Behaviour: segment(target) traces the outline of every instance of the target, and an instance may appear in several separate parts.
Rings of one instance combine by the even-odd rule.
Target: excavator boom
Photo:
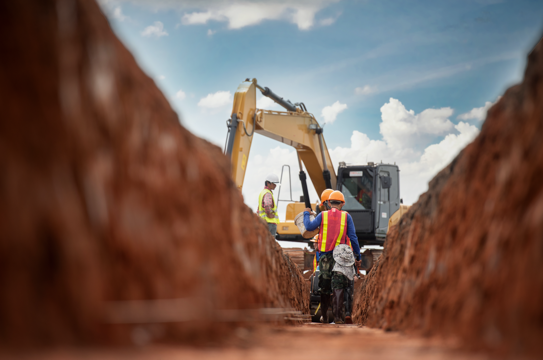
[[[232,177],[240,190],[242,189],[249,155],[255,131],[259,134],[291,146],[296,149],[301,170],[301,164],[305,165],[308,174],[317,192],[320,193],[327,188],[335,188],[337,179],[327,147],[322,135],[322,129],[313,115],[289,102],[284,100],[267,88],[263,88],[258,85],[255,78],[251,81],[247,80],[240,85],[235,93],[231,119],[229,121],[229,137],[227,143],[226,154],[230,156],[232,161]],[[261,90],[264,96],[268,96],[279,104],[285,107],[288,111],[275,111],[256,109],[256,88]]]

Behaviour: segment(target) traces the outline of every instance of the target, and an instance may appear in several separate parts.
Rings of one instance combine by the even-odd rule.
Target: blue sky
[[[132,52],[140,65],[157,83],[181,117],[181,123],[192,132],[222,147],[226,136],[226,120],[230,115],[233,94],[244,78],[257,78],[260,84],[295,102],[303,102],[325,128],[325,138],[334,162],[363,163],[370,161],[398,162],[401,170],[401,193],[406,203],[413,203],[427,188],[427,182],[476,136],[482,124],[486,110],[510,86],[522,80],[527,54],[543,33],[543,1],[456,0],[452,1],[320,0],[217,1],[210,0],[101,0],[101,4],[118,36]],[[255,207],[263,179],[269,171],[280,173],[282,164],[288,163],[296,170],[296,158],[293,149],[257,135],[250,157],[243,194],[248,205]],[[295,197],[301,193],[296,176],[293,180]],[[268,108],[274,105],[264,100],[258,106]]]

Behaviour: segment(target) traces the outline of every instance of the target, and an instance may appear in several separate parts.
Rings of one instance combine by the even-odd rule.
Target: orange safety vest
[[[322,216],[318,243],[318,250],[321,252],[326,252],[333,251],[336,246],[340,244],[348,244],[347,239],[346,230],[347,217],[348,213],[334,208],[331,210],[322,212],[321,215]]]

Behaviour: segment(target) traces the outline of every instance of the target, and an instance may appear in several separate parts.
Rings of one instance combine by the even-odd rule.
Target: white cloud
[[[123,21],[129,18],[123,14],[120,6],[118,6],[114,8],[113,13],[113,17],[116,19],[120,21]]]
[[[123,14],[121,6],[119,5],[119,1],[115,0],[98,0],[98,3],[105,14],[109,17],[119,21],[131,20],[130,17],[129,17],[124,14]]]
[[[472,120],[483,121],[486,117],[487,112],[495,103],[488,101],[486,101],[484,106],[476,108],[474,108],[468,112],[466,113],[460,114],[457,118],[461,120]],[[501,98],[499,96],[496,102]]]
[[[164,26],[162,22],[158,21],[157,20],[154,24],[147,27],[141,32],[141,35],[145,37],[149,37],[156,36],[154,37],[168,36],[168,33],[164,30]]]
[[[159,75],[154,79],[160,80],[164,80],[166,77],[163,75]]]
[[[363,87],[359,87],[355,88],[355,94],[358,95],[368,95],[376,92],[378,90],[374,87],[369,86],[371,85],[366,85]]]
[[[126,0],[136,4],[150,6],[156,9],[175,9],[184,13],[181,18],[182,24],[189,25],[206,24],[210,21],[228,22],[228,29],[238,29],[243,27],[255,25],[267,20],[284,21],[297,25],[300,30],[307,30],[315,26],[315,14],[339,0],[233,0],[229,1],[217,0],[186,0],[182,1],[168,0]],[[329,25],[334,22],[328,18],[323,21]]]
[[[323,26],[328,26],[333,24],[337,19],[338,18],[331,17],[329,18],[321,19],[319,22],[320,25]]]
[[[181,100],[185,99],[186,98],[186,94],[183,90],[179,90],[179,92],[178,90],[175,96],[176,99]]]
[[[258,109],[271,110],[284,110],[284,108],[283,108],[268,97],[264,96],[261,96],[261,97],[257,99],[257,107]]]
[[[407,111],[400,101],[393,99],[381,108],[382,116],[381,129],[386,121],[394,120],[398,127],[394,133],[385,132],[381,140],[372,140],[364,133],[354,131],[351,137],[350,147],[337,147],[330,151],[335,167],[340,160],[352,164],[365,164],[369,161],[399,164],[400,169],[401,183],[400,187],[402,196],[407,204],[415,202],[422,193],[427,190],[428,181],[444,167],[470,142],[480,133],[477,127],[464,122],[454,125],[443,115],[452,113],[452,109],[448,108],[438,109],[428,109],[416,115],[412,111]],[[421,126],[424,131],[437,132],[441,135],[437,140],[421,149],[412,141],[421,130]],[[401,140],[401,147],[396,143]],[[403,137],[409,140],[402,141]]]
[[[227,105],[231,105],[233,101],[232,95],[230,91],[217,91],[216,93],[210,94],[203,98],[202,97],[198,103],[199,107],[210,109],[216,109]]]
[[[381,108],[381,114],[382,121],[380,125],[380,131],[385,142],[392,148],[402,149],[403,148],[415,148],[419,149],[428,145],[435,140],[436,136],[443,135],[451,131],[454,127],[453,123],[448,119],[453,114],[454,110],[449,107],[437,109],[427,109],[418,114],[411,110],[408,111],[402,103],[396,99],[390,98],[389,102],[384,104]]]
[[[346,104],[342,104],[338,101],[335,102],[335,103],[330,106],[326,106],[326,107],[322,109],[321,117],[322,116],[324,120],[324,124],[327,123],[333,123],[336,119],[338,114],[342,112],[347,109],[347,105]]]
[[[211,36],[217,32],[210,29],[208,29],[207,34],[209,36]]]

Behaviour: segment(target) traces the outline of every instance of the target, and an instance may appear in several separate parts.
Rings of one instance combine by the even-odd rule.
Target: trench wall
[[[540,41],[529,55],[523,82],[508,89],[504,95],[489,111],[479,136],[430,182],[429,189],[390,232],[383,256],[367,278],[355,302],[354,315],[356,322],[374,327],[458,338],[463,347],[489,350],[504,354],[530,354],[539,356],[543,353],[543,281],[543,160],[543,42]]]
[[[92,0],[30,0],[0,2],[1,53],[0,92],[1,103],[0,141],[0,345],[18,346],[58,344],[131,343],[136,326],[142,338],[189,341],[218,340],[241,322],[255,318],[252,310],[269,307],[292,308],[304,312],[309,310],[308,290],[300,272],[268,233],[267,227],[243,202],[242,196],[230,178],[229,162],[219,148],[189,133],[153,81],[138,66],[134,58],[113,33],[98,5]]]

